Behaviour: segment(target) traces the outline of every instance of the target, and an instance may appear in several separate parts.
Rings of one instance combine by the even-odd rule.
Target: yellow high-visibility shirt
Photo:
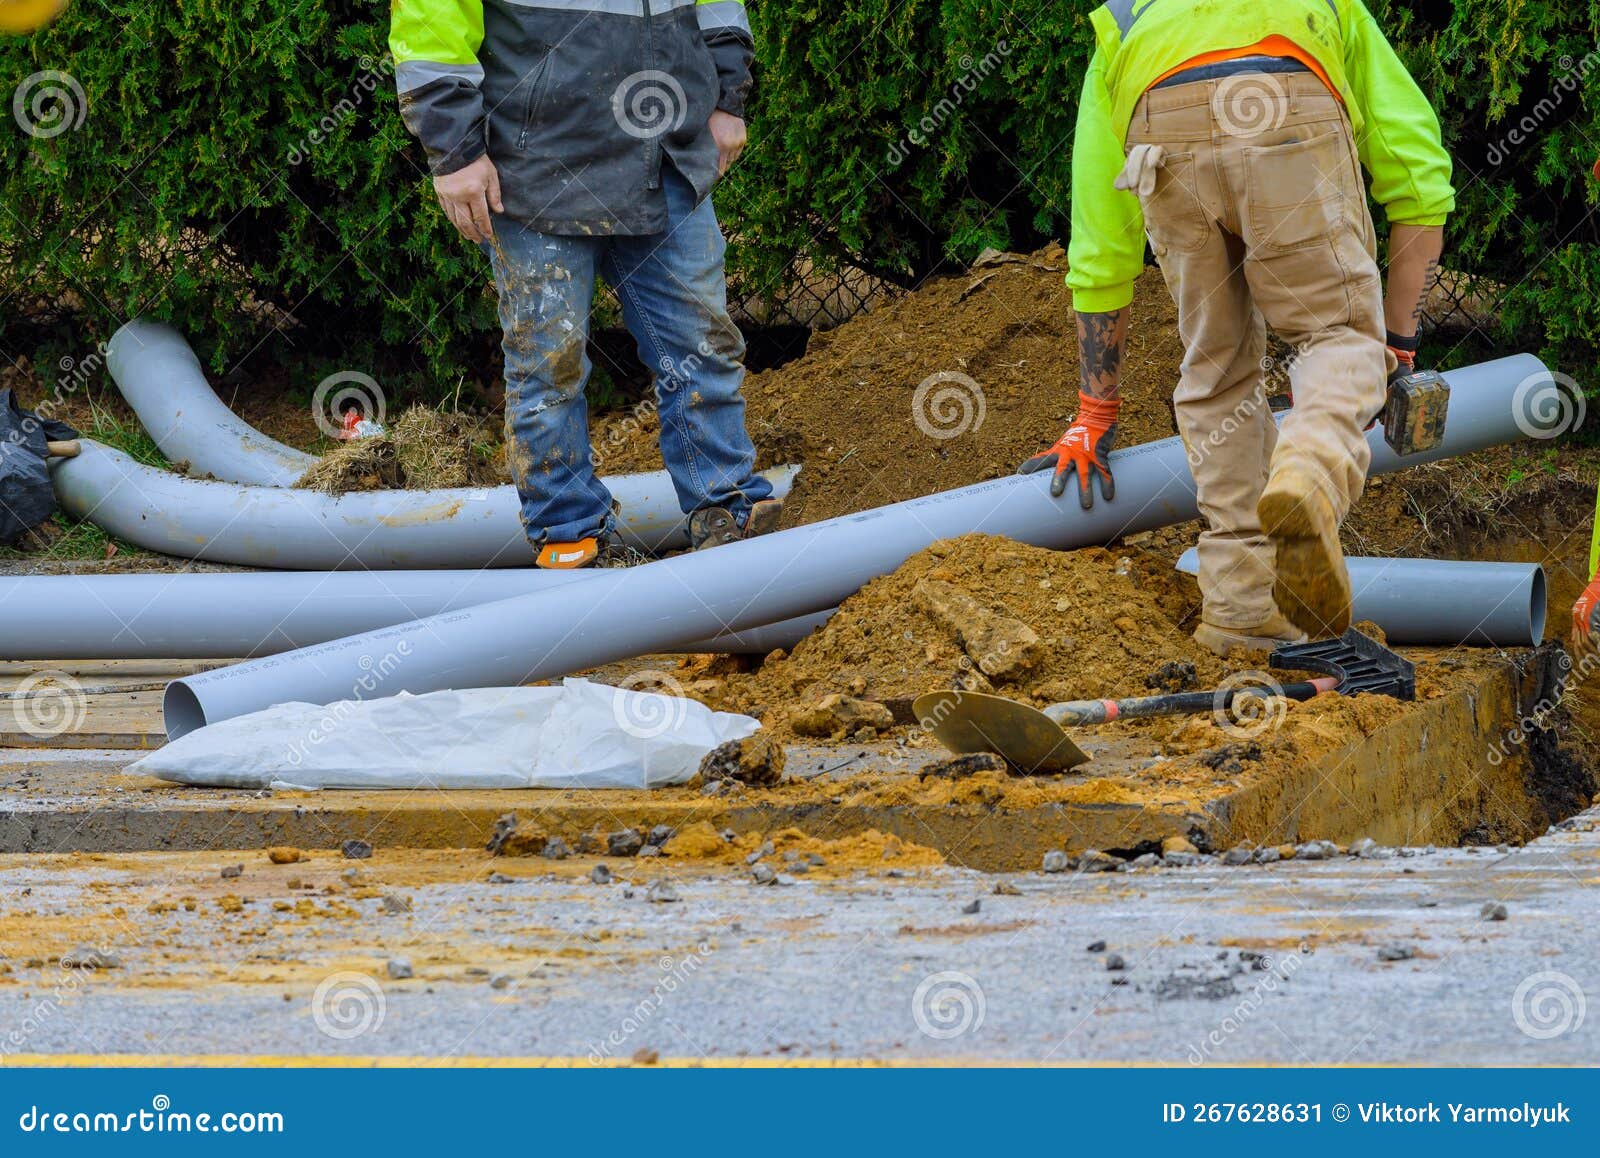
[[[1373,194],[1393,224],[1441,225],[1455,206],[1451,159],[1443,146],[1437,116],[1361,0],[1112,0],[1091,14],[1097,45],[1085,78],[1075,134],[1069,285],[1079,312],[1112,312],[1128,305],[1143,267],[1145,227],[1138,197],[1112,187],[1125,162],[1127,128],[1138,100],[1158,80],[1202,53],[1252,46],[1275,37],[1286,38],[1311,57],[1348,112]]]

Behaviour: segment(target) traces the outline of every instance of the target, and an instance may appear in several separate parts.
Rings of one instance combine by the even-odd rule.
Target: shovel
[[[1067,701],[1037,709],[1004,697],[956,690],[926,693],[914,700],[915,717],[948,749],[956,754],[995,753],[1027,775],[1065,771],[1090,760],[1064,730],[1064,725],[1092,725],[1116,720],[1211,712],[1228,713],[1240,700],[1276,698],[1304,701],[1326,692],[1383,694],[1407,701],[1415,699],[1415,666],[1380,643],[1351,628],[1342,638],[1279,647],[1271,654],[1270,667],[1280,670],[1326,672],[1326,676],[1286,685],[1245,685],[1205,691],[1116,700]]]

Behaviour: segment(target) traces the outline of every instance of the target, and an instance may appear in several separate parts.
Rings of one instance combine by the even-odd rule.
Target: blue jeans
[[[684,514],[708,507],[727,507],[742,524],[754,503],[771,496],[770,482],[754,473],[755,452],[744,425],[742,337],[726,311],[725,244],[710,199],[697,203],[692,186],[669,165],[662,172],[670,222],[666,233],[646,236],[557,236],[540,233],[502,216],[495,219],[496,241],[489,249],[498,288],[505,363],[507,456],[519,494],[524,531],[536,549],[546,541],[569,542],[613,529],[612,497],[596,475],[592,459],[584,390],[592,369],[586,349],[597,272],[605,277],[621,301],[624,320],[654,378],[662,454]]]

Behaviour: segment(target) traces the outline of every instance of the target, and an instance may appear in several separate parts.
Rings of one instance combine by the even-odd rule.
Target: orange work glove
[[[1019,474],[1031,474],[1053,467],[1055,472],[1050,487],[1051,496],[1060,497],[1065,491],[1070,471],[1075,470],[1078,477],[1080,506],[1089,510],[1093,503],[1090,479],[1091,468],[1099,475],[1102,498],[1109,502],[1114,496],[1114,484],[1107,457],[1115,444],[1120,398],[1098,399],[1080,392],[1080,409],[1069,430],[1046,451],[1029,459],[1019,467]]]
[[[1574,654],[1592,650],[1596,642],[1595,636],[1600,635],[1600,574],[1596,574],[1573,607],[1572,649]]]

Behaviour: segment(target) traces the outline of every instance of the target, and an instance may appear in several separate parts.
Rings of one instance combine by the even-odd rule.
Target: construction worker
[[[1592,656],[1600,642],[1600,491],[1597,491],[1596,512],[1588,563],[1588,569],[1591,579],[1574,606],[1571,639],[1571,650],[1574,657]],[[1597,176],[1600,176],[1600,164],[1596,164]]]
[[[1114,491],[1107,456],[1114,443],[1134,281],[1142,270],[1146,230],[1175,302],[1187,352],[1173,401],[1207,525],[1199,543],[1203,613],[1196,640],[1221,655],[1234,647],[1262,648],[1345,630],[1351,593],[1338,537],[1340,523],[1361,492],[1371,457],[1363,431],[1382,409],[1389,375],[1414,364],[1419,306],[1442,249],[1442,225],[1455,202],[1437,117],[1360,0],[1113,0],[1091,14],[1097,45],[1084,82],[1075,138],[1070,268],[1081,354],[1080,409],[1065,436],[1021,470],[1055,469],[1051,492],[1059,496],[1075,474],[1083,507],[1092,505],[1091,476],[1109,501]],[[1292,409],[1277,429],[1263,393],[1267,325],[1291,345]],[[1391,225],[1389,285],[1385,300],[1360,167],[1364,163]]]
[[[485,249],[497,282],[505,361],[507,449],[526,531],[540,567],[573,568],[615,561],[617,542],[612,498],[593,470],[584,392],[591,370],[586,348],[597,273],[611,284],[644,363],[654,373],[661,447],[696,549],[771,530],[780,514],[769,483],[754,472],[754,450],[744,424],[742,337],[727,312],[723,237],[709,195],[745,144],[744,108],[754,47],[742,0],[406,0],[392,8],[390,41],[403,120],[425,147],[439,204],[462,235]]]

